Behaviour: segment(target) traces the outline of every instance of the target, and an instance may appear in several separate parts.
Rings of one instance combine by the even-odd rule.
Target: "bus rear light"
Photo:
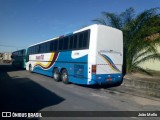
[[[109,81],[112,81],[112,78],[108,78],[105,80]]]
[[[96,65],[92,65],[92,74],[96,74]]]

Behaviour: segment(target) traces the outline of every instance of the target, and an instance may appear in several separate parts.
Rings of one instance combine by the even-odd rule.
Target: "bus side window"
[[[23,56],[23,50],[20,51],[20,56]]]
[[[51,42],[50,41],[46,43],[46,52],[50,52],[50,46]]]
[[[43,44],[40,44],[40,53],[44,52],[43,51]]]
[[[28,54],[31,54],[31,46],[28,50]]]
[[[44,53],[48,52],[47,51],[47,43],[44,43]]]
[[[59,41],[59,45],[58,50],[63,50],[64,39],[62,38],[60,38]]]
[[[28,57],[30,54],[30,50],[29,52],[30,49],[28,47],[27,53]]]
[[[31,47],[31,54],[33,54],[33,47]]]
[[[56,51],[57,49],[57,47],[56,42],[58,41],[54,40],[52,42],[51,40],[50,47],[50,51]]]
[[[33,47],[31,47],[31,54],[33,54]]]
[[[69,37],[65,37],[64,39],[63,50],[68,50]]]
[[[34,53],[36,53],[36,55],[39,51],[39,45],[36,45],[34,48]]]
[[[77,49],[78,36],[79,35],[75,34],[74,37],[73,49]]]
[[[45,53],[47,51],[47,47],[46,49],[47,45],[46,43],[42,43],[40,46],[40,53]]]
[[[34,54],[34,47],[31,47],[31,53]]]
[[[33,49],[33,53],[36,54],[36,46],[34,46]]]
[[[88,48],[89,42],[88,31],[86,31],[84,32],[83,43],[83,48]]]
[[[50,46],[50,52],[54,51],[54,41],[51,41]]]
[[[36,53],[35,52],[35,47],[33,45],[32,50],[32,54]]]
[[[58,40],[54,40],[54,51],[57,51],[58,47]]]
[[[22,50],[22,56],[25,56],[25,50]]]
[[[38,48],[37,53],[40,53],[40,45],[38,45],[38,46],[37,50]]]
[[[31,48],[30,46],[29,51],[28,53],[31,54]]]
[[[84,37],[83,39],[83,33],[80,33],[79,36],[79,41],[78,45],[79,45],[78,49],[84,48],[83,47],[83,41]]]
[[[70,36],[69,49],[72,50],[74,41],[73,40],[73,36],[74,35]]]
[[[22,56],[22,51],[19,51],[19,56]]]

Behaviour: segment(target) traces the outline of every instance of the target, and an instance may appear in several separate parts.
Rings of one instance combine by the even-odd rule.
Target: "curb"
[[[122,85],[121,86],[110,88],[110,90],[118,92],[124,94],[132,95],[135,96],[149,99],[157,101],[160,101],[160,98],[158,97],[152,96],[145,93],[146,91],[145,90],[137,89],[136,89],[132,87],[129,87]]]
[[[160,98],[160,84],[157,82],[149,81],[145,80],[135,79],[129,78],[131,79],[127,78],[124,78],[122,85],[123,86],[128,87],[133,89],[137,89],[137,90],[141,91],[141,94],[150,95],[148,96],[156,97]]]

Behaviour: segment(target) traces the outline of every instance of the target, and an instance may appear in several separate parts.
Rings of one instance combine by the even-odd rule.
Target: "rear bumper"
[[[97,84],[101,85],[114,84],[121,82],[122,82],[123,78],[122,74],[93,74],[92,77],[91,82],[90,80],[89,84]]]

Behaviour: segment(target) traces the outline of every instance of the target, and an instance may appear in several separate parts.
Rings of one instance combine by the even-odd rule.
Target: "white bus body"
[[[46,75],[51,76],[58,81],[62,80],[65,84],[66,83],[70,82],[78,84],[88,84],[86,85],[95,84],[112,84],[121,83],[123,79],[122,73],[123,59],[123,36],[122,31],[108,26],[94,24],[94,25],[89,26],[76,31],[71,34],[63,36],[64,37],[59,37],[52,39],[33,45],[28,48],[29,59],[26,65],[26,69],[35,72]],[[45,45],[48,46],[49,47],[45,47]],[[45,50],[43,53],[43,48]]]

